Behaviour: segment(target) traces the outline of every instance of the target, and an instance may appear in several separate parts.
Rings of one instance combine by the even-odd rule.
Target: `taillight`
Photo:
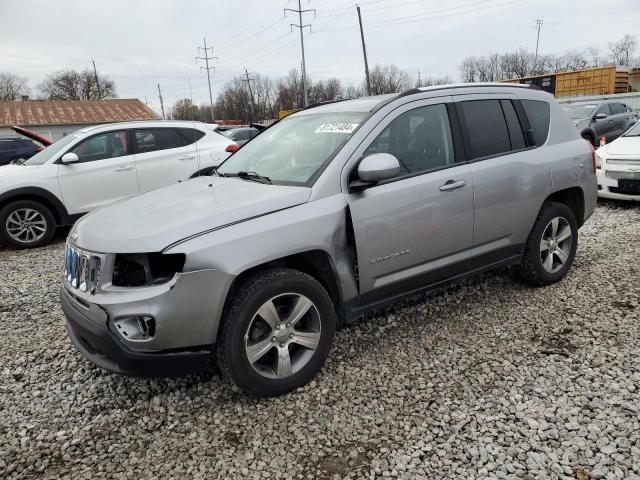
[[[239,145],[234,143],[227,146],[225,149],[226,152],[233,153],[240,149],[240,147]]]
[[[591,150],[592,160],[592,168],[593,174],[596,174],[596,169],[600,167],[596,164],[596,152],[594,146],[590,143],[592,142],[587,141]]]
[[[38,153],[42,151],[43,149],[44,151],[44,148],[40,146],[37,146],[36,148],[36,152]]]

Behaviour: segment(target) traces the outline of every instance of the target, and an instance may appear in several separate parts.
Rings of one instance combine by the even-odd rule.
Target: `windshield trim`
[[[334,159],[346,146],[349,142],[371,117],[376,112],[349,111],[345,112],[323,112],[317,113],[305,113],[305,117],[313,115],[322,116],[333,113],[346,114],[358,114],[363,115],[362,120],[343,145],[332,153],[306,182],[288,181],[283,180],[271,179],[271,184],[281,186],[294,186],[312,188]],[[257,138],[273,126],[280,123],[288,118],[295,118],[295,114],[277,120],[245,143],[245,145]],[[219,168],[235,155],[235,151],[221,163],[217,168]]]

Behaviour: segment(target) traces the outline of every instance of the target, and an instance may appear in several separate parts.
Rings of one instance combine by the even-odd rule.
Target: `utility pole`
[[[98,93],[98,99],[101,99],[102,96],[96,67],[94,59],[92,58],[93,67],[94,71],[95,80]]]
[[[213,123],[215,123],[215,119],[213,99],[212,92],[210,72],[213,69],[215,72],[215,67],[209,67],[209,60],[214,60],[218,61],[218,57],[209,57],[209,52],[214,50],[210,47],[207,47],[206,38],[204,38],[204,47],[198,47],[198,51],[204,51],[204,57],[195,56],[197,62],[204,59],[206,67],[200,67],[201,71],[204,69],[207,73],[209,93],[210,99],[210,105],[212,120]]]
[[[367,95],[370,96],[371,94],[371,86],[370,82],[368,62],[365,41],[361,13],[360,7],[357,4],[357,11],[358,17],[361,36],[362,45],[364,58],[365,70],[366,81]]]
[[[159,100],[160,102],[162,113],[163,120],[165,120],[165,112],[164,107],[162,94],[159,82],[158,84]]]
[[[298,9],[284,9],[285,17],[288,12],[298,13],[299,24],[290,24],[292,32],[294,27],[300,29],[300,34],[302,57],[302,77],[304,101],[304,107],[308,107],[308,88],[306,76],[306,66],[303,30],[307,27],[311,28],[311,24],[304,25],[302,22],[302,17],[303,13],[313,12],[315,19],[316,9],[311,9],[303,10],[301,7],[301,0],[298,0]]]
[[[420,88],[422,86],[421,83],[421,73],[420,69],[417,70],[418,76],[418,81],[417,88]]]
[[[536,45],[535,55],[535,59],[534,63],[537,68],[537,62],[539,46],[540,34],[541,28],[543,24],[543,19],[536,19],[537,36]]]
[[[244,73],[245,78],[243,81],[247,83],[248,89],[250,94],[251,102],[251,117],[250,122],[255,119],[256,112],[255,111],[255,101],[253,91],[251,87],[251,82],[255,79],[251,78],[250,79],[250,75],[246,67],[245,66],[245,75]]]

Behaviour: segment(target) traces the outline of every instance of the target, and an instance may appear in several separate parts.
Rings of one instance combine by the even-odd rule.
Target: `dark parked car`
[[[31,140],[20,138],[0,138],[0,165],[5,165],[14,162],[20,163],[34,155],[43,149],[43,148]]]
[[[244,144],[250,140],[254,137],[261,131],[256,128],[252,127],[241,127],[227,130],[220,133],[223,135],[232,140],[240,146]]]
[[[601,137],[605,136],[607,142],[611,141],[617,138],[621,135],[638,121],[638,115],[626,104],[614,101],[602,101],[598,102],[579,102],[562,105],[571,119],[580,132],[581,136],[594,145],[598,145]]]

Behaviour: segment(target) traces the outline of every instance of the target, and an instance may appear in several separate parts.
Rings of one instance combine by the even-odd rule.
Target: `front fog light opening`
[[[156,328],[155,327],[155,320],[153,317],[146,315],[140,315],[120,318],[114,321],[114,326],[119,334],[125,339],[131,341],[145,341],[154,337]]]

